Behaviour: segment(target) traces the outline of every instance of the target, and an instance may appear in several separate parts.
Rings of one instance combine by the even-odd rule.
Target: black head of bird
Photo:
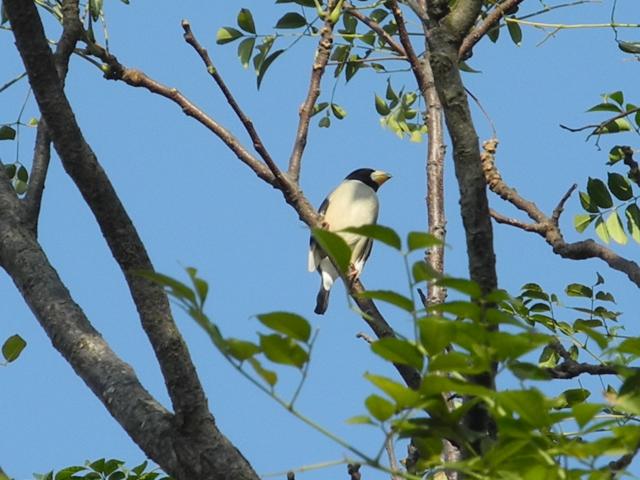
[[[341,231],[349,227],[357,227],[376,223],[379,209],[378,197],[376,193],[381,185],[392,177],[388,173],[370,168],[361,168],[352,172],[328,195],[319,208],[319,212],[323,219],[323,227],[340,235],[352,250],[349,275],[352,280],[358,279],[371,252],[372,240],[359,235]],[[308,263],[309,271],[317,270],[321,277],[321,283],[316,302],[315,313],[324,314],[328,306],[329,294],[334,281],[339,277],[339,273],[331,261],[311,236]]]

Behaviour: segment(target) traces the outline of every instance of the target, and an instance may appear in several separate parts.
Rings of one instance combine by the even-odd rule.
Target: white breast
[[[344,182],[333,191],[329,197],[329,205],[323,219],[329,224],[329,230],[334,231],[342,230],[348,227],[356,227],[364,225],[376,223],[379,209],[379,205],[377,196],[373,189],[361,182],[356,180],[350,180]],[[352,249],[361,237],[357,235],[346,233],[339,233]]]

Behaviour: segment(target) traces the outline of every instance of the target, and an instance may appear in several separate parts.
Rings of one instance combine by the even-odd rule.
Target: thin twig
[[[214,65],[207,51],[198,41],[193,33],[189,22],[186,19],[182,21],[182,27],[184,31],[184,38],[187,43],[192,46],[204,62],[208,72],[220,89],[228,103],[239,119],[247,132],[252,141],[256,151],[269,167],[273,174],[277,178],[280,171],[264,145],[250,118],[244,112],[225,83],[218,70]]]
[[[320,40],[314,57],[310,81],[307,96],[299,111],[299,121],[296,133],[292,152],[289,160],[288,173],[290,179],[296,184],[299,182],[302,158],[306,145],[308,136],[310,120],[313,113],[313,109],[320,94],[320,88],[321,80],[331,53],[333,42],[333,30],[334,24],[328,12],[332,12],[335,7],[336,9],[337,0],[328,0],[326,19],[320,33]]]
[[[587,136],[587,140],[591,137],[595,135],[599,135],[603,133],[603,129],[609,124],[617,120],[628,116],[636,113],[640,111],[640,107],[636,107],[628,111],[622,112],[610,118],[609,118],[598,124],[592,124],[581,127],[574,128],[561,124],[560,123],[560,127],[564,129],[574,133],[590,129],[594,130]]]
[[[350,4],[345,4],[345,11],[347,12],[359,21],[367,26],[372,30],[394,51],[399,55],[403,57],[406,57],[405,49],[399,44],[395,40],[388,32],[383,29],[381,25],[362,13]]]

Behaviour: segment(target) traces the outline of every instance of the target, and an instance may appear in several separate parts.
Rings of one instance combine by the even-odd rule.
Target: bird
[[[323,227],[340,235],[351,249],[350,269],[349,276],[352,281],[358,278],[371,252],[373,241],[369,238],[355,234],[340,231],[350,227],[356,227],[377,223],[379,204],[377,193],[379,187],[392,177],[389,173],[371,168],[360,168],[352,172],[328,195],[319,208]],[[321,249],[312,235],[310,239],[310,244],[308,258],[308,268],[310,272],[317,270],[321,277],[320,289],[317,295],[314,312],[319,315],[323,315],[327,311],[330,290],[335,280],[339,277],[339,273],[325,252]]]

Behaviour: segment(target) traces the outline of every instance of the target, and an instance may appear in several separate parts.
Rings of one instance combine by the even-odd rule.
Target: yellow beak
[[[389,173],[383,171],[375,170],[371,175],[372,180],[378,184],[378,185],[382,185],[384,183],[392,177]]]

